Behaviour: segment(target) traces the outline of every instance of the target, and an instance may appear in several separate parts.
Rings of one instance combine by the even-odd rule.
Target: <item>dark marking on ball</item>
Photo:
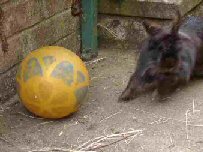
[[[77,102],[81,103],[84,99],[88,91],[88,86],[87,86],[80,88],[75,91],[75,97],[76,95]]]
[[[71,86],[71,85],[73,82],[74,68],[73,64],[70,63],[66,61],[62,61],[64,62],[59,63],[55,68],[52,73],[51,76],[56,78],[61,79],[67,84],[65,85]]]
[[[80,83],[84,82],[85,80],[85,76],[81,71],[77,71],[77,82]]]
[[[39,62],[36,58],[32,58],[30,59],[29,59],[25,68],[24,74],[23,77],[24,81],[26,81],[33,77],[39,75],[37,76],[42,76],[43,74],[42,69]]]
[[[47,56],[43,57],[43,60],[46,66],[49,66],[56,61],[55,57],[53,56]]]

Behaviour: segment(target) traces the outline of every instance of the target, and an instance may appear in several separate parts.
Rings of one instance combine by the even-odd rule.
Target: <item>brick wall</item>
[[[12,0],[0,0],[0,5],[4,13],[4,20],[3,25],[7,39],[8,43],[8,53],[3,53],[0,41],[0,103],[2,103],[16,92],[15,87],[15,75],[17,67],[19,63],[29,52],[42,46],[51,45],[57,45],[65,47],[75,51],[79,50],[79,22],[78,18],[72,17],[70,11],[70,6],[71,0]]]

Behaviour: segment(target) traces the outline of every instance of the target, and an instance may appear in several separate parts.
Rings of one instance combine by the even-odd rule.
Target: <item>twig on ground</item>
[[[59,152],[96,152],[94,151],[77,151],[64,148],[54,148],[46,147],[46,148],[31,150],[27,151],[30,152],[54,152],[52,151]]]
[[[200,110],[196,110],[195,107],[195,100],[193,100],[193,114],[197,112],[200,112]]]
[[[195,127],[203,127],[203,123],[202,125],[200,124],[198,125],[192,125]]]
[[[147,114],[155,118],[161,119],[169,121],[170,120],[171,121],[175,121],[180,123],[184,123],[185,125],[185,121],[184,120],[180,120],[169,117],[163,117],[165,116],[158,115],[154,113],[149,112],[144,110],[135,108],[134,110],[142,112],[145,114]],[[150,124],[154,124],[154,122],[150,122],[152,123],[148,123]],[[190,122],[189,120],[188,122]]]
[[[115,38],[117,39],[118,37],[115,32],[111,30],[105,26],[101,24],[98,23],[97,26],[103,28],[104,29],[109,33]]]
[[[10,142],[4,138],[2,137],[0,137],[0,140],[9,144],[10,144]]]
[[[121,109],[120,111],[113,114],[103,119],[98,123],[100,123],[116,115],[121,113],[122,111]]]
[[[4,143],[8,143],[7,144],[17,148],[15,145],[6,139],[2,137],[0,137],[0,141],[3,141]]]
[[[168,148],[172,148],[176,146],[175,145],[174,140],[172,134],[170,137],[170,143],[171,143]]]
[[[86,65],[90,65],[95,64],[101,61],[106,59],[108,57],[101,57],[103,58],[99,58],[92,61],[86,62],[85,63]]]
[[[188,122],[188,115],[190,111],[191,110],[187,110],[185,114],[186,119],[185,123],[186,131],[186,139],[188,140],[189,139],[189,135]]]
[[[97,150],[102,148],[107,147],[114,144],[131,137],[134,138],[137,136],[142,135],[142,133],[144,129],[142,130],[134,130],[126,132],[125,132],[118,134],[114,134],[98,137],[92,140],[90,140],[82,144],[82,145],[77,148],[80,152],[80,150],[86,151]]]
[[[98,79],[106,79],[108,77],[97,76],[99,77],[92,77],[91,80]]]
[[[55,121],[47,121],[45,122],[40,123],[37,125],[43,125],[48,124],[53,122]]]
[[[203,127],[203,124],[197,124],[189,123],[189,121],[188,121],[190,117],[194,117],[197,113],[200,113],[200,110],[197,110],[195,107],[195,101],[193,98],[193,101],[192,110],[188,109],[185,114],[186,120],[185,119],[186,133],[186,139],[189,140],[189,130],[188,126],[197,127]]]

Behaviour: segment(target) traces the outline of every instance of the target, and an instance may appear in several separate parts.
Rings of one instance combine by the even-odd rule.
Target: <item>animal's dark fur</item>
[[[188,17],[185,21],[181,21],[180,14],[178,14],[172,26],[171,30],[167,30],[158,25],[148,22],[144,22],[143,24],[149,36],[142,46],[136,70],[131,77],[126,88],[121,95],[119,99],[122,100],[129,100],[134,98],[138,95],[149,90],[157,89],[159,94],[162,95],[169,93],[175,89],[179,86],[186,83],[190,80],[192,76],[203,76],[203,18],[199,17]]]

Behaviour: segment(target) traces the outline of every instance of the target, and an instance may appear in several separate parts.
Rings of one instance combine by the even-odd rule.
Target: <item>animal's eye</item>
[[[149,44],[149,50],[152,50],[157,49],[158,43],[155,41],[150,41]]]
[[[165,48],[161,45],[159,45],[158,48],[159,51],[163,51],[164,49]]]
[[[150,43],[149,44],[148,49],[149,51],[154,49],[154,45]]]
[[[148,46],[149,51],[153,50],[160,51],[160,52],[164,50],[164,47],[161,41],[155,40],[151,40],[149,43],[149,48]]]

